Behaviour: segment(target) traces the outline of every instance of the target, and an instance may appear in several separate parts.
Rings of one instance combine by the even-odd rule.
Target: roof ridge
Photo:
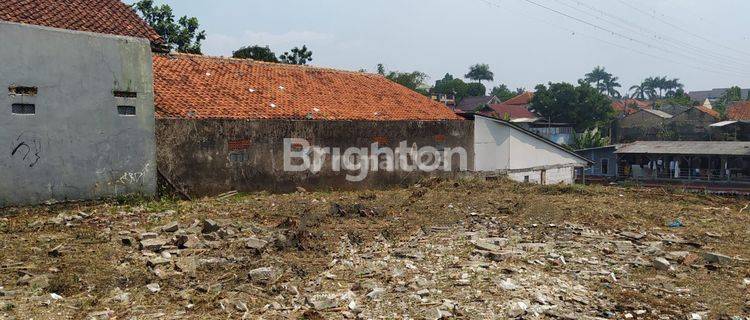
[[[194,54],[187,53],[169,52],[171,53],[161,55],[173,57],[176,56],[182,56],[201,59],[229,61],[251,64],[258,64],[271,66],[275,67],[295,69],[299,69],[316,70],[359,75],[374,77],[379,77],[386,78],[379,74],[339,69],[334,68],[305,65],[288,64],[263,61],[246,58],[240,58]]]

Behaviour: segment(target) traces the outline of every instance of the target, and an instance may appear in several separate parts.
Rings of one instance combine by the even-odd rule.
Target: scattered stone
[[[246,248],[254,250],[261,252],[265,249],[268,244],[268,242],[260,239],[254,238],[248,238],[245,243],[246,247]]]
[[[652,259],[652,263],[656,269],[664,271],[668,271],[672,270],[672,268],[668,260],[664,258],[659,257]]]
[[[33,290],[45,290],[49,288],[50,286],[50,281],[48,276],[46,275],[42,275],[34,277],[33,277],[28,280],[28,284],[32,289]]]
[[[732,263],[734,259],[728,256],[722,254],[711,252],[707,252],[709,253],[704,253],[703,258],[709,263],[721,265],[727,265]]]
[[[212,233],[217,231],[221,228],[218,223],[211,219],[204,219],[202,222],[202,227],[201,231],[203,234],[207,234]]]
[[[507,316],[510,318],[517,318],[522,316],[525,315],[529,307],[527,302],[522,301],[514,301],[516,302],[511,302],[509,308],[507,312]]]
[[[193,235],[182,235],[177,237],[175,244],[178,248],[183,249],[191,249],[200,248],[202,243],[200,239],[197,236]]]
[[[385,290],[381,288],[374,288],[371,292],[367,294],[367,297],[372,300],[380,300],[385,292]]]
[[[674,262],[682,263],[690,254],[690,252],[686,251],[672,251],[667,253],[666,258],[671,261],[676,261]]]
[[[260,268],[250,271],[248,275],[250,279],[253,283],[266,285],[271,283],[275,281],[276,277],[276,273],[273,269],[268,267],[263,267],[265,268]]]
[[[141,249],[150,251],[157,252],[161,250],[163,246],[167,245],[167,240],[166,240],[162,238],[152,238],[148,239],[142,240],[140,242]]]
[[[339,300],[337,296],[333,294],[317,294],[307,298],[307,303],[313,308],[317,310],[325,310],[339,307]]]
[[[515,284],[509,279],[504,280],[500,281],[499,285],[503,290],[510,291],[516,290],[520,287]]]
[[[173,233],[178,231],[179,229],[179,223],[177,222],[173,222],[161,227],[161,230],[164,232]]]
[[[622,232],[619,234],[628,239],[635,240],[640,240],[646,237],[646,235],[641,233],[627,232]]]
[[[161,291],[160,285],[157,283],[151,283],[146,286],[148,290],[152,293],[157,293]]]

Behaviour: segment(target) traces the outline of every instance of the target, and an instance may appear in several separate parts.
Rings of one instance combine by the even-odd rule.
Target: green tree
[[[485,96],[486,94],[487,89],[486,88],[483,84],[479,83],[469,83],[468,86],[467,92],[467,96]]]
[[[656,105],[669,105],[688,106],[692,106],[692,98],[681,88],[679,88],[666,99]]]
[[[725,104],[729,104],[733,102],[740,101],[743,99],[742,96],[742,90],[741,88],[737,86],[732,86],[734,87],[731,87],[722,95],[721,99]]]
[[[384,65],[382,63],[377,65],[377,73],[381,75],[385,76],[386,72]]]
[[[304,65],[313,60],[312,58],[313,52],[308,50],[305,44],[301,49],[297,47],[291,49],[291,54],[290,52],[286,52],[280,56],[280,62],[287,64]]]
[[[570,123],[575,125],[578,132],[598,127],[608,127],[614,119],[615,112],[611,107],[611,99],[589,84],[582,80],[577,86],[569,83],[550,83],[546,86],[538,85],[530,108],[552,122]]]
[[[132,6],[151,27],[160,35],[167,45],[171,48],[183,53],[201,54],[201,42],[206,39],[206,34],[204,30],[199,31],[199,22],[197,18],[184,16],[175,21],[175,17],[171,7],[165,4],[160,6],[155,6],[153,0],[141,0],[132,5]]]
[[[485,80],[490,81],[494,81],[494,75],[490,68],[489,64],[477,64],[470,67],[469,73],[465,74],[465,78],[476,81],[480,83]]]
[[[279,61],[275,54],[268,46],[264,47],[255,45],[251,46],[243,47],[233,52],[233,57],[241,59],[253,59],[251,60],[270,62],[278,63]]]
[[[589,84],[593,85],[593,83],[600,93],[606,94],[614,98],[620,98],[621,96],[620,91],[616,90],[622,86],[618,82],[619,78],[614,76],[606,71],[606,69],[598,65],[593,71],[585,75],[584,81]]]
[[[491,92],[491,95],[496,97],[501,101],[506,101],[516,96],[517,94],[509,89],[506,85],[502,84],[501,85],[494,87]]]
[[[463,80],[456,78],[450,74],[446,74],[443,79],[437,80],[432,90],[433,93],[442,94],[454,95],[456,100],[459,101],[464,98],[468,96],[468,85]]]
[[[425,81],[429,78],[427,74],[419,71],[407,72],[401,72],[395,71],[385,72],[385,68],[381,63],[378,66],[379,71],[381,71],[381,66],[385,77],[390,80],[414,91],[424,95],[428,95],[428,92],[426,90],[422,89],[425,85]]]

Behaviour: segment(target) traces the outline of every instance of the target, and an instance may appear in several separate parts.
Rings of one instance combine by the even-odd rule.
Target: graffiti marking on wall
[[[38,164],[39,160],[41,160],[41,155],[42,147],[41,143],[38,139],[34,138],[24,137],[23,133],[17,137],[17,139],[13,143],[13,147],[11,151],[10,157],[12,158],[19,159],[29,166],[31,168]]]
[[[140,182],[148,172],[150,164],[146,164],[146,165],[142,171],[138,172],[125,172],[117,181],[122,184],[128,185],[129,184],[135,184]]]

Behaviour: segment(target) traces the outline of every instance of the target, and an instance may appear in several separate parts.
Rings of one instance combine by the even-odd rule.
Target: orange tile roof
[[[731,105],[727,110],[727,117],[731,120],[750,120],[750,101],[744,101],[740,102],[737,102]]]
[[[505,105],[526,105],[530,104],[533,99],[534,95],[534,93],[530,92],[525,92],[523,93],[503,102],[502,104]]]
[[[18,23],[30,24],[65,29],[135,37],[144,38],[159,44],[163,42],[158,34],[127,5],[119,0],[0,0],[0,20]]]
[[[319,68],[235,59],[210,57],[184,54],[154,55],[154,87],[157,118],[239,119],[310,119],[333,120],[423,120],[430,121],[462,119],[445,106],[379,75]]]
[[[707,108],[708,107],[702,106],[695,106],[695,108],[705,113],[710,115],[715,118],[719,119],[721,117],[720,113],[715,110]]]

